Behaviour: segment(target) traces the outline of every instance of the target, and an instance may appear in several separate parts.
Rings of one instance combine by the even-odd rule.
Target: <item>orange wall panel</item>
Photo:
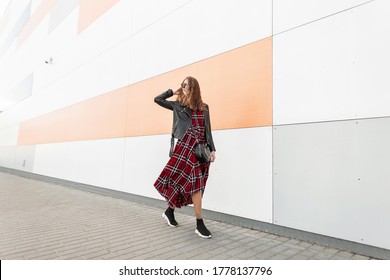
[[[22,123],[20,127],[18,145],[26,145],[44,143],[90,140],[108,138],[116,138],[125,136],[125,127],[127,106],[128,88],[127,86],[105,94],[67,107],[35,118]]]
[[[157,134],[162,134],[169,133],[172,127],[173,115],[169,113],[169,111],[157,105],[154,101],[154,97],[168,89],[167,86],[173,83],[166,80],[167,84],[164,85],[159,78],[153,78],[148,80],[137,83],[130,86],[130,92],[128,102],[128,109],[126,125],[126,136]]]
[[[197,78],[201,86],[202,96],[206,102],[210,105],[211,109],[213,129],[223,129],[268,126],[272,125],[272,38],[262,40],[190,66],[189,73],[193,73],[192,75]]]
[[[231,51],[163,74],[130,86],[129,108],[126,133],[127,136],[169,133],[172,125],[172,114],[163,108],[157,109],[152,99],[169,88],[178,89],[182,80],[187,76],[193,76],[199,81],[203,100],[210,105],[213,129],[226,129],[265,126],[272,126],[272,39],[268,38]],[[174,96],[169,100],[175,100]]]
[[[18,145],[26,145],[42,143],[65,142],[69,141],[68,135],[69,127],[70,106],[65,108],[45,115],[40,116],[24,122],[20,124],[18,141]]]
[[[19,145],[86,140],[150,135],[170,133],[172,124],[172,113],[154,103],[154,97],[170,88],[176,90],[186,76],[194,76],[200,83],[203,100],[210,105],[213,130],[268,126],[272,126],[272,39],[268,38],[216,56],[183,67],[134,84],[123,87],[54,112],[46,114],[24,122],[20,125],[19,138]]]
[[[92,23],[103,14],[113,6],[120,1],[118,0],[80,0],[79,20],[78,25],[78,33],[81,33],[83,31]]]
[[[69,140],[74,141],[96,139],[125,137],[125,128],[127,101],[128,87],[124,87],[71,106],[70,108],[69,127]]]

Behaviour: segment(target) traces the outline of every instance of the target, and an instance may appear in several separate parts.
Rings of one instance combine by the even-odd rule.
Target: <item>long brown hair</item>
[[[198,82],[194,77],[188,76],[183,81],[183,83],[186,79],[188,82],[189,89],[189,93],[186,97],[184,94],[179,94],[177,100],[181,105],[186,106],[193,110],[205,110],[205,105],[202,100],[200,87]]]

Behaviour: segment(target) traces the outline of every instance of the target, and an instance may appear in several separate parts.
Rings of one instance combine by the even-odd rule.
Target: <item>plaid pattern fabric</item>
[[[200,143],[205,143],[204,130],[204,119],[202,111],[194,111],[192,115],[192,125],[187,131],[182,140],[178,140],[171,157],[159,176],[154,185],[157,190],[166,200],[171,208],[180,208],[192,204],[192,195],[199,191],[204,192],[209,173],[209,169],[210,163],[200,164],[194,153],[194,148],[198,141],[197,139],[200,139]]]

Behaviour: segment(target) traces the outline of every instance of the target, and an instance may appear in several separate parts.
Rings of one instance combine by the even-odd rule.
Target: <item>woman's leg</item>
[[[201,237],[206,238],[211,238],[212,236],[210,232],[206,227],[204,224],[202,217],[202,192],[200,191],[192,195],[192,201],[194,206],[194,210],[196,218],[197,226],[195,232],[197,234]]]
[[[194,212],[195,212],[196,219],[202,219],[202,195],[201,191],[199,191],[192,195],[192,200],[194,208]]]

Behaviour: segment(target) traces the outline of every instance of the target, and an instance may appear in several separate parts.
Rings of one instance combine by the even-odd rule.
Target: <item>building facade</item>
[[[200,83],[203,99],[210,107],[214,140],[217,150],[217,161],[212,164],[207,188],[204,197],[204,208],[216,212],[390,250],[390,172],[390,86],[388,75],[390,40],[389,1],[381,0],[294,1],[280,0],[141,0],[19,0],[10,2],[0,19],[0,129],[0,167],[46,176],[161,200],[153,184],[168,158],[172,114],[156,105],[152,98],[170,88],[177,89],[185,76],[195,76]]]

